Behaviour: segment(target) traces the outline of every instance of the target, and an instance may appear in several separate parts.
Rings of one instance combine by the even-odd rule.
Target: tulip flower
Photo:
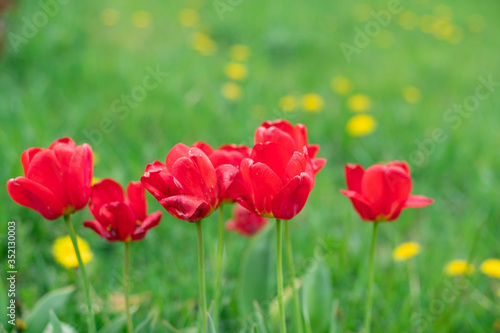
[[[341,193],[351,199],[352,204],[362,219],[366,221],[393,221],[398,218],[402,210],[408,208],[417,208],[424,207],[431,204],[433,200],[421,195],[410,195],[412,187],[412,182],[409,167],[406,162],[393,161],[385,165],[377,164],[370,167],[365,171],[363,167],[357,164],[347,164],[345,167],[345,174],[348,190],[341,190]]]
[[[233,212],[233,218],[226,222],[226,228],[231,231],[234,231],[244,236],[252,236],[259,232],[267,223],[267,219],[239,205],[235,205]]]
[[[85,207],[89,199],[93,169],[93,156],[91,147],[87,144],[77,146],[71,138],[65,137],[55,141],[47,148],[29,148],[22,153],[21,160],[25,176],[11,179],[7,182],[7,190],[12,199],[17,203],[36,211],[48,220],[54,220],[64,215],[68,215]]]
[[[141,240],[145,237],[147,231],[158,226],[163,214],[159,211],[147,215],[147,204],[143,185],[139,182],[130,182],[126,188],[127,196],[125,197],[123,190],[120,184],[113,180],[107,178],[99,181],[92,188],[89,209],[96,220],[85,221],[84,226],[93,230],[102,237],[111,242],[120,241],[125,243],[124,281],[125,307],[127,322],[127,333],[133,333],[133,326],[130,312],[129,289],[129,272],[130,242]]]
[[[340,190],[341,193],[350,199],[354,208],[363,220],[374,222],[370,253],[368,285],[368,289],[366,301],[364,331],[366,333],[370,333],[371,325],[372,299],[373,299],[372,291],[374,276],[374,257],[377,228],[379,222],[396,220],[404,208],[418,208],[427,206],[434,202],[433,200],[421,195],[411,195],[412,185],[412,181],[408,164],[403,161],[390,162],[385,165],[377,164],[370,167],[365,171],[363,167],[357,164],[347,164],[345,167],[345,175],[348,190]]]
[[[90,194],[93,171],[93,155],[91,147],[87,144],[77,145],[69,136],[54,141],[48,148],[33,147],[24,151],[21,156],[21,161],[25,177],[19,177],[8,180],[7,185],[8,192],[14,202],[40,213],[46,220],[54,220],[63,216],[74,248],[82,278],[88,312],[87,318],[88,332],[95,332],[95,322],[91,302],[88,282],[84,265],[80,251],[77,244],[77,237],[69,215],[87,206]]]

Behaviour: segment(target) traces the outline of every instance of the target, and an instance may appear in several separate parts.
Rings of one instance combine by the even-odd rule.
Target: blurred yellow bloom
[[[318,112],[322,110],[324,106],[324,102],[323,98],[319,95],[314,93],[308,93],[302,97],[302,106],[305,111],[310,112]]]
[[[377,122],[372,116],[364,114],[356,115],[351,118],[348,122],[346,126],[346,131],[347,129],[348,134],[354,137],[365,136],[371,133],[375,130],[377,126]]]
[[[251,53],[250,49],[248,46],[241,44],[237,44],[230,47],[229,53],[231,58],[236,61],[245,61],[250,57]]]
[[[418,15],[410,11],[405,11],[399,15],[398,19],[398,23],[406,30],[413,30],[417,28],[419,24],[419,19]]]
[[[102,10],[100,18],[102,23],[107,26],[112,26],[116,25],[119,20],[119,12],[114,9],[109,9]]]
[[[78,263],[75,251],[69,235],[67,235],[56,239],[52,246],[52,252],[55,259],[58,263],[67,268],[74,268],[78,267]],[[93,259],[93,254],[87,242],[83,239],[77,236],[77,242],[83,263],[86,264]]]
[[[91,184],[92,186],[101,180],[101,178],[93,177],[92,176]]]
[[[235,83],[231,82],[228,82],[223,85],[221,90],[223,97],[229,100],[237,100],[241,97],[242,93],[242,91],[239,85]]]
[[[142,10],[133,13],[132,18],[132,22],[135,27],[140,28],[145,28],[149,26],[150,25],[152,20],[151,15],[149,12]]]
[[[294,111],[297,105],[297,101],[295,97],[291,95],[288,95],[281,97],[279,101],[279,106],[282,111],[287,112],[289,112]]]
[[[435,7],[433,11],[435,16],[438,17],[444,17],[451,18],[453,13],[452,9],[450,6],[444,5],[439,5]]]
[[[484,17],[478,14],[474,14],[474,15],[469,16],[467,20],[468,26],[471,31],[478,33],[484,30],[486,23]]]
[[[450,23],[449,19],[444,17],[434,19],[432,25],[432,32],[436,38],[441,39],[445,39],[449,37],[450,37],[453,32],[453,28],[454,26]]]
[[[199,21],[199,17],[198,12],[192,9],[188,8],[187,9],[183,9],[179,14],[179,20],[181,24],[182,25],[186,27],[191,27],[196,25]]]
[[[416,103],[420,101],[421,97],[421,93],[419,89],[413,86],[407,86],[409,87],[405,87],[403,91],[403,96],[405,100],[409,103],[415,104]]]
[[[350,110],[356,112],[364,112],[368,111],[371,107],[371,101],[369,97],[363,94],[356,94],[351,96],[350,96],[348,100],[347,101],[347,105]]]
[[[373,18],[371,14],[372,8],[370,5],[366,4],[358,4],[353,7],[353,14],[355,19],[362,22],[366,22],[372,20]]]
[[[379,34],[374,37],[375,41],[377,45],[381,48],[385,49],[390,47],[394,42],[394,37],[393,33],[387,30],[382,30]]]
[[[483,262],[480,267],[481,272],[493,278],[497,278],[500,279],[500,260],[498,259],[488,259]]]
[[[406,242],[397,247],[393,252],[393,259],[396,261],[404,261],[413,257],[419,253],[421,249],[419,244],[415,242]]]
[[[448,263],[445,267],[444,271],[447,275],[452,276],[462,275],[467,274],[472,274],[475,272],[475,268],[472,264],[468,264],[465,260],[452,260],[452,261]]]
[[[216,44],[207,34],[201,33],[196,33],[192,35],[191,42],[193,48],[198,51],[203,55],[207,56],[212,55],[216,52],[217,49]]]
[[[246,78],[247,76],[247,70],[246,66],[240,63],[234,62],[233,62],[226,65],[224,71],[227,77],[233,80],[240,81]]]
[[[419,22],[420,30],[425,33],[432,33],[433,30],[432,29],[435,18],[429,15],[425,15],[421,17],[420,16]]]
[[[348,78],[341,76],[337,76],[332,79],[331,86],[334,92],[335,92],[341,95],[345,95],[350,93],[353,89],[353,86],[351,82]]]

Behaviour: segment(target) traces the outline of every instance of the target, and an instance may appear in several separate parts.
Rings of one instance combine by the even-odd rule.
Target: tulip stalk
[[[378,226],[379,222],[374,222],[373,232],[372,237],[370,253],[369,266],[368,288],[366,301],[365,316],[364,329],[363,333],[370,333],[371,327],[372,304],[373,302],[373,292],[374,270],[374,256],[376,239]]]
[[[90,297],[89,285],[85,269],[78,246],[76,233],[73,226],[70,215],[64,215],[64,219],[66,223],[68,229],[68,233],[72,242],[78,262],[82,280],[87,306],[88,311],[87,315],[88,333],[95,333],[95,322],[94,315],[92,309],[92,305]]]
[[[295,284],[295,271],[293,257],[292,247],[289,228],[289,220],[285,220],[285,237],[287,256],[288,263],[288,267],[292,282],[292,287],[294,303],[295,313],[296,329],[298,333],[303,333],[302,317],[300,307],[300,302],[297,290]]]
[[[217,254],[216,263],[216,275],[215,286],[214,309],[214,325],[216,329],[218,329],[219,319],[219,312],[221,297],[221,286],[220,288],[222,274],[223,264],[223,259],[224,239],[223,241],[224,233],[224,222],[223,205],[221,204],[219,208],[219,213],[218,236]]]
[[[130,241],[125,241],[125,249],[124,276],[124,286],[125,302],[125,306],[127,322],[127,333],[132,333],[133,331],[133,325],[132,318],[130,312],[130,307],[129,284],[129,260],[130,254],[129,256]]]
[[[201,309],[202,313],[202,332],[206,333],[207,329],[207,313],[206,290],[205,279],[204,256],[203,231],[202,230],[202,221],[200,220],[196,222],[197,235],[198,253],[198,262],[199,282],[200,304]]]
[[[285,312],[283,301],[283,283],[282,260],[282,240],[281,223],[281,219],[276,219],[277,233],[277,278],[278,296],[278,300],[280,315],[280,333],[286,333],[286,329]]]

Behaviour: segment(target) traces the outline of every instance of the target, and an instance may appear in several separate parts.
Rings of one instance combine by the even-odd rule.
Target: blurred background
[[[498,1],[324,1],[202,0],[125,2],[121,1],[85,2],[62,0],[8,2],[0,0],[0,65],[1,181],[21,175],[20,154],[31,146],[46,147],[58,137],[71,136],[79,144],[88,142],[96,155],[95,178],[111,177],[123,184],[140,178],[147,163],[164,159],[170,148],[179,141],[189,145],[201,139],[216,147],[226,143],[253,145],[253,132],[262,121],[283,118],[307,125],[310,143],[321,144],[320,156],[328,159],[304,210],[292,221],[292,235],[299,280],[325,292],[307,294],[313,332],[327,332],[332,324],[338,332],[357,332],[362,325],[371,225],[362,222],[338,189],[345,188],[343,165],[349,163],[373,164],[398,159],[409,161],[414,181],[413,192],[436,199],[434,204],[424,209],[404,211],[397,222],[381,225],[378,241],[373,331],[378,332],[489,332],[500,329],[500,275],[481,273],[483,260],[500,257],[499,199],[500,79]],[[180,329],[195,325],[197,316],[196,239],[194,226],[165,214],[161,225],[132,247],[132,289],[138,309],[135,315],[137,323],[154,313],[158,332],[168,331],[165,321]],[[0,194],[2,258],[6,256],[6,223],[9,219],[17,221],[18,308],[27,312],[45,292],[78,282],[78,273],[56,263],[51,246],[56,238],[67,234],[62,220],[45,221],[37,214],[13,203],[4,189]],[[252,257],[261,252],[263,260],[272,261],[273,222],[267,229],[251,240],[229,232],[226,239],[222,332],[246,332],[255,314],[249,299],[258,298],[267,315],[267,300],[274,298],[274,271],[260,267],[249,277]],[[80,223],[92,217],[86,209],[73,216],[78,234],[88,242],[95,257],[86,265],[98,298],[98,323],[110,322],[120,310],[123,246],[105,242]],[[205,220],[208,290],[211,298],[217,229],[217,214]],[[82,295],[77,294],[73,303],[57,315],[81,331],[85,326],[82,313]],[[394,262],[392,250],[407,241],[420,243],[421,253],[405,262]],[[469,269],[466,286],[455,284],[466,270],[456,260],[469,260],[475,269]],[[163,209],[148,193],[149,211]],[[442,293],[448,288],[455,297]]]

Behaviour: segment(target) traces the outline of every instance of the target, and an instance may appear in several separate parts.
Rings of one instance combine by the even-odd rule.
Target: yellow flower
[[[364,114],[356,115],[351,118],[346,125],[346,129],[349,135],[354,137],[365,136],[371,133],[375,130],[377,126],[377,122],[372,116]]]
[[[353,86],[351,82],[348,78],[341,76],[337,76],[332,79],[331,86],[334,92],[335,92],[341,95],[345,95],[350,93],[353,89]]]
[[[417,28],[419,24],[419,19],[418,15],[410,11],[406,11],[402,13],[401,13],[398,18],[398,23],[406,30],[413,30]]]
[[[406,242],[397,247],[393,252],[393,259],[396,261],[404,261],[413,257],[419,253],[421,249],[419,244],[415,242]]]
[[[409,103],[414,104],[420,101],[421,97],[421,93],[419,89],[413,86],[407,86],[409,87],[405,87],[403,91],[403,96],[405,100]]]
[[[179,14],[179,20],[181,24],[182,25],[186,27],[191,27],[196,25],[199,21],[199,17],[198,12],[192,9],[188,8],[187,9],[183,9]]]
[[[145,28],[149,26],[150,25],[152,20],[151,15],[149,12],[142,10],[133,13],[132,18],[132,22],[135,27],[140,28]]]
[[[500,279],[500,260],[498,259],[487,259],[481,264],[480,269],[482,273],[487,275],[493,278],[497,278]]]
[[[296,107],[297,106],[297,102],[295,97],[291,95],[286,95],[282,97],[281,97],[279,101],[279,106],[283,112],[289,112],[293,111]]]
[[[466,263],[468,262],[464,260],[452,260],[452,261],[448,263],[445,267],[444,271],[447,275],[452,276],[462,275],[467,274],[473,274],[475,271],[474,265]]]
[[[347,102],[347,105],[349,109],[355,112],[364,112],[368,111],[371,107],[371,101],[369,97],[363,94],[357,94],[350,96]]]
[[[68,235],[56,239],[52,246],[52,252],[55,259],[58,263],[67,268],[73,268],[78,267],[78,263],[75,251],[73,245],[69,236]],[[93,259],[93,254],[87,242],[83,239],[77,236],[77,242],[83,263],[86,264]]]
[[[207,34],[201,33],[196,33],[192,35],[191,42],[193,48],[198,51],[203,55],[207,56],[212,55],[216,52],[217,49],[216,44]]]
[[[322,110],[324,106],[324,102],[323,98],[319,95],[314,93],[308,93],[302,97],[302,106],[305,111],[310,112],[318,112]]]
[[[236,61],[246,61],[250,56],[251,52],[249,47],[245,45],[241,44],[237,44],[232,46],[231,47],[229,53],[231,58]]]
[[[226,65],[224,71],[227,77],[233,80],[240,81],[246,78],[247,74],[247,70],[246,66],[240,63],[234,62],[233,62]]]
[[[467,20],[468,26],[471,31],[478,33],[484,30],[486,23],[484,17],[478,14],[474,14],[474,15],[469,16]]]
[[[235,83],[231,82],[228,82],[223,85],[221,90],[223,97],[224,97],[229,100],[237,100],[241,97],[242,93],[242,91],[239,85]]]
[[[101,14],[100,18],[102,23],[107,26],[112,26],[116,25],[119,19],[119,12],[114,9],[106,9],[101,12]]]

